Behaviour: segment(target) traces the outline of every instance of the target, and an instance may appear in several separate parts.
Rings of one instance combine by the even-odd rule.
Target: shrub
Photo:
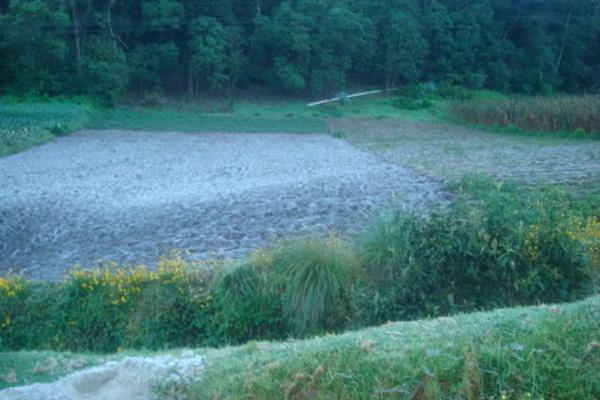
[[[62,301],[59,307],[64,315],[59,331],[60,346],[72,350],[115,351],[120,347],[157,348],[197,344],[207,339],[207,311],[211,303],[206,272],[194,265],[185,262],[179,254],[160,259],[157,271],[150,271],[142,266],[129,269],[110,264],[91,270],[75,270],[63,285]]]
[[[235,267],[226,273],[219,279],[214,291],[215,301],[215,327],[218,331],[215,342],[223,341],[227,343],[240,343],[254,339],[280,339],[286,337],[286,328],[281,307],[281,293],[269,272],[272,263],[270,254],[264,251],[258,251],[248,262]]]
[[[368,317],[369,323],[434,315],[485,308],[542,302],[559,302],[581,297],[591,291],[593,276],[590,271],[589,244],[573,234],[575,227],[580,226],[584,217],[569,206],[567,196],[552,190],[517,194],[515,187],[466,181],[455,204],[446,210],[439,210],[426,217],[398,212],[384,218],[372,227],[360,244],[359,256],[366,271],[365,294],[356,298],[362,314]],[[468,184],[489,186],[484,188],[469,188]]]
[[[397,108],[405,110],[416,110],[430,108],[433,104],[431,100],[432,96],[431,92],[432,88],[428,85],[408,85],[398,90],[397,98],[393,100],[392,105]]]
[[[210,273],[206,270],[184,261],[181,255],[175,253],[158,261],[158,270],[155,274],[147,272],[150,282],[144,287],[136,304],[129,316],[123,347],[146,348],[155,349],[169,347],[180,347],[195,344],[206,343],[211,337],[213,328],[211,324],[213,301],[210,284]]]
[[[438,93],[441,98],[451,100],[469,100],[473,98],[473,94],[472,91],[462,86],[456,85],[446,82],[440,85]]]
[[[205,269],[184,261],[180,255],[173,254],[160,260],[157,271],[150,271],[143,267],[127,268],[111,263],[89,270],[77,269],[68,275],[63,282],[53,283],[31,282],[17,276],[0,278],[0,313],[2,318],[0,349],[38,348],[112,352],[124,347],[146,348],[153,349],[168,347],[197,345],[207,343],[212,332],[212,295],[209,289],[211,276]]]

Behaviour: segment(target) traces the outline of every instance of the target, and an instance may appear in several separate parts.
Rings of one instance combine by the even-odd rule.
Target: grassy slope
[[[580,302],[562,305],[516,308],[461,315],[450,318],[392,323],[375,328],[305,340],[294,340],[280,343],[256,342],[231,348],[199,350],[205,356],[206,367],[199,381],[162,388],[173,398],[184,399],[360,399],[364,398],[429,399],[547,399],[600,399],[600,297],[596,296]],[[125,355],[152,356],[157,353],[137,352],[108,357],[86,354],[46,352],[0,352],[0,388],[28,383],[50,381],[71,371]],[[18,381],[9,383],[5,380],[13,372]]]
[[[84,127],[93,118],[94,110],[93,106],[80,104],[69,101],[60,101],[42,102],[28,101],[16,103],[3,103],[0,99],[0,156],[8,155],[51,140],[56,137]]]
[[[242,346],[206,352],[206,367],[202,380],[196,384],[178,389],[188,398],[234,399],[319,398],[335,399],[376,398],[437,399],[465,398],[510,399],[600,399],[600,297],[593,297],[581,302],[563,305],[507,309],[432,320],[392,323],[376,328],[309,340],[280,343],[252,343]]]

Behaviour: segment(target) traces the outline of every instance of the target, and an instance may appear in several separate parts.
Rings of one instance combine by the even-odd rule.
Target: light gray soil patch
[[[149,400],[157,398],[153,389],[160,384],[165,384],[193,379],[198,376],[203,366],[202,357],[195,355],[190,350],[177,357],[173,356],[141,357],[129,357],[119,361],[111,361],[99,366],[82,370],[71,374],[53,383],[31,385],[7,389],[0,391],[0,398],[4,400],[115,400],[119,399],[136,400]]]
[[[0,275],[9,269],[20,270],[32,278],[60,279],[66,270],[79,263],[88,268],[101,260],[152,265],[159,257],[173,249],[186,249],[199,258],[215,255],[231,257],[241,256],[283,237],[310,234],[324,234],[332,230],[349,235],[360,229],[377,211],[393,206],[408,207],[425,210],[445,196],[441,185],[435,180],[398,165],[389,163],[342,140],[323,135],[258,134],[193,134],[87,130],[0,160]]]
[[[566,185],[579,190],[600,192],[600,141],[556,139],[515,136],[487,132],[480,130],[442,122],[394,120],[376,121],[341,119],[330,120],[332,131],[342,131],[351,142],[359,146],[370,150],[387,161],[413,168],[418,171],[443,180],[451,180],[469,174],[484,174],[500,179],[509,179],[528,184],[537,183]]]

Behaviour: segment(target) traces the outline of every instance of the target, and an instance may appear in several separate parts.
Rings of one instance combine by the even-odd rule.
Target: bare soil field
[[[91,268],[101,261],[152,264],[172,249],[188,250],[196,258],[212,256],[238,257],[278,239],[311,234],[326,234],[332,231],[345,235],[352,235],[380,210],[392,207],[408,207],[424,210],[447,195],[437,180],[384,160],[345,141],[324,135],[260,134],[188,134],[172,132],[140,132],[113,130],[85,130],[0,160],[0,274],[12,269],[38,279],[59,279],[76,264]]]

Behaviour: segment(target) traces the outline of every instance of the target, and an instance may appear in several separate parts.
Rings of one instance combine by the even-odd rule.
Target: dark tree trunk
[[[82,70],[81,39],[81,32],[79,16],[76,7],[75,0],[71,0],[69,1],[73,18],[74,35],[75,41],[76,60],[76,64],[77,76],[81,75]]]

